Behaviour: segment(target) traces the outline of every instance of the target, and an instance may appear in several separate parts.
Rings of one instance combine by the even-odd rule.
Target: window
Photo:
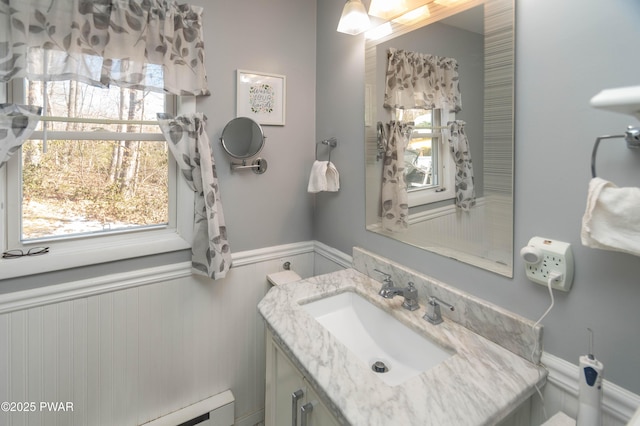
[[[21,176],[20,241],[25,242],[62,237],[73,237],[168,225],[168,150],[163,136],[156,125],[144,125],[41,121],[36,134],[21,147]],[[157,113],[166,111],[166,95],[112,87],[107,90],[72,81],[39,82],[25,81],[27,103],[31,105],[45,105],[43,116],[106,120],[154,120]]]
[[[39,262],[57,255],[68,257],[74,253],[90,253],[95,250],[92,255],[65,262],[59,267],[70,267],[187,248],[194,208],[177,200],[193,194],[178,175],[176,166],[158,126],[148,122],[155,121],[157,112],[176,112],[176,100],[173,96],[114,87],[103,89],[73,81],[35,82],[19,80],[10,86],[9,97],[12,102],[43,106],[43,116],[52,119],[41,121],[31,138],[23,144],[20,154],[14,155],[7,165],[2,187],[6,190],[2,231],[4,249],[28,249],[34,246],[51,246],[50,254],[40,257]],[[145,244],[145,250],[135,246]],[[58,117],[70,117],[62,121]]]
[[[396,109],[396,119],[402,121],[410,121],[414,122],[414,128],[405,151],[405,180],[409,197],[409,203],[410,207],[453,198],[454,194],[454,176],[455,170],[452,157],[447,142],[442,136],[442,119],[442,110],[407,109],[403,110]]]

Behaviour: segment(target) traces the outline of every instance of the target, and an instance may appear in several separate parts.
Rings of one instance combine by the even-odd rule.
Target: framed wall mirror
[[[367,37],[365,45],[365,84],[366,227],[369,231],[509,277],[513,277],[513,157],[514,135],[514,0],[463,0],[448,2],[437,0],[427,4],[428,15],[412,22],[388,21],[390,33],[374,39]],[[399,102],[401,96],[389,89],[400,82],[389,77],[406,73],[405,64],[411,62],[399,53],[430,59],[435,64],[456,72],[435,82],[457,87],[457,91],[443,96],[443,103],[426,101],[437,95],[419,93],[411,96],[422,101],[409,105]]]

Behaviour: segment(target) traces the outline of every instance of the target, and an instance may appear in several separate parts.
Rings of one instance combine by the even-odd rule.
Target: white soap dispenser
[[[588,355],[579,356],[579,402],[577,422],[576,426],[602,426],[602,398],[603,364],[594,357],[593,352],[593,332],[589,327],[588,329],[590,336],[589,351]]]

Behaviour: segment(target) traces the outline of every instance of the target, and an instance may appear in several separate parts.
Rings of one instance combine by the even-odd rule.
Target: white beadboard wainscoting
[[[0,401],[38,404],[36,411],[23,413],[0,411],[0,425],[86,426],[91,425],[140,425],[227,390],[234,394],[236,426],[251,426],[263,421],[265,363],[264,326],[256,307],[268,289],[266,275],[283,269],[284,262],[290,262],[294,270],[303,277],[335,270],[350,264],[350,258],[317,242],[306,242],[238,253],[233,256],[234,267],[223,280],[213,281],[191,275],[189,263],[178,264],[25,291],[0,296]],[[39,408],[40,402],[71,402],[74,411],[50,412]]]
[[[549,419],[558,412],[562,412],[575,419],[578,412],[579,366],[547,353],[543,353],[541,361],[549,371],[548,381],[543,390],[544,405],[538,396],[534,394],[532,406],[531,426],[537,426],[545,422],[545,412]],[[603,420],[602,426],[625,426],[633,415],[640,405],[640,396],[633,393],[606,380],[606,369],[603,384],[603,400],[602,404]]]
[[[235,426],[251,426],[261,423],[264,417],[265,342],[264,325],[255,307],[268,289],[267,274],[282,270],[284,262],[290,262],[293,270],[304,277],[326,273],[350,266],[352,257],[315,241],[311,241],[236,253],[233,257],[234,266],[225,279],[213,282],[190,274],[190,263],[166,266],[20,292],[0,295],[0,402],[73,402],[73,411],[63,412],[36,411],[28,413],[0,413],[0,425],[86,426],[140,425],[230,389],[235,397]],[[542,360],[549,369],[549,380],[543,390],[548,417],[561,410],[574,417],[577,410],[578,366],[545,353]],[[640,402],[640,397],[605,381],[603,408],[606,426],[624,426]],[[545,421],[539,397],[533,396],[530,426],[537,426]]]

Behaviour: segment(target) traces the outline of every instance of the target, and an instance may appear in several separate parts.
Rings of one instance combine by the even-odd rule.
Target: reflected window
[[[414,127],[406,148],[404,157],[405,175],[410,206],[416,206],[445,199],[451,198],[447,186],[452,186],[454,169],[451,165],[452,161],[450,150],[446,147],[442,132],[443,112],[439,109],[426,110],[422,109],[395,109],[395,120],[414,123]]]
[[[404,157],[405,167],[405,181],[407,185],[407,190],[412,191],[437,187],[440,181],[439,155],[441,135],[439,129],[440,125],[439,120],[439,113],[434,113],[434,110],[411,109],[404,112],[404,120],[414,122],[414,127],[406,148]]]

